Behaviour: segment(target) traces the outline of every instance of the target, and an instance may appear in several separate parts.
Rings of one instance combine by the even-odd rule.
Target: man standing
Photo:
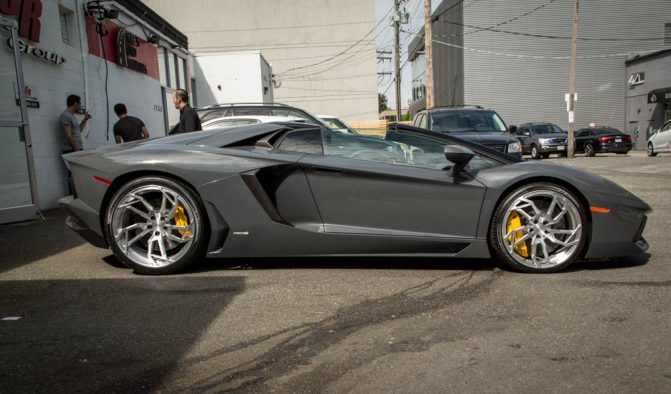
[[[175,134],[202,130],[201,123],[198,115],[194,109],[188,104],[188,93],[182,89],[176,89],[172,94],[174,106],[180,110],[180,119],[178,124],[174,126],[172,130],[170,130],[169,134]]]
[[[149,133],[147,128],[143,122],[138,118],[128,115],[126,106],[122,103],[119,103],[114,106],[114,110],[119,119],[113,126],[113,131],[116,143],[120,143],[134,141],[149,138]]]
[[[78,122],[74,114],[79,111],[81,104],[81,98],[76,95],[69,95],[66,101],[67,107],[59,117],[59,124],[63,134],[63,154],[76,151],[83,150],[83,142],[81,133],[81,129],[85,126],[86,122],[92,117],[87,112],[82,121]]]

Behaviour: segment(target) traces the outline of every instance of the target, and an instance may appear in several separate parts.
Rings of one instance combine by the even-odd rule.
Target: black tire
[[[120,187],[114,194],[105,210],[104,231],[108,244],[117,258],[125,265],[140,274],[156,275],[171,274],[185,269],[203,256],[207,245],[209,226],[203,205],[196,192],[181,182],[169,178],[157,176],[147,176],[132,180]],[[169,201],[173,206],[182,205],[181,211],[189,229],[183,230],[164,226],[174,226],[178,225],[174,209],[170,218],[165,215],[165,221],[160,217],[169,211],[167,203],[163,212],[159,214],[162,205],[157,201],[165,195],[166,191],[174,193],[175,201]],[[123,231],[118,229],[136,223],[143,227],[126,231],[126,239],[139,237],[135,244],[129,245],[127,240],[125,248],[113,234],[118,234],[120,239]],[[151,210],[139,200],[132,202],[133,195],[140,195],[144,201],[150,202],[150,206],[158,205],[157,209]],[[155,253],[148,253],[149,244],[153,252],[155,247],[159,247],[161,255],[154,259]],[[160,232],[160,247],[147,237],[159,236]],[[174,261],[168,261],[173,258],[165,259],[167,253],[175,251]],[[148,229],[149,233],[141,238],[139,233],[145,233]],[[137,209],[132,211],[126,207],[131,205]],[[138,210],[147,216],[134,213]],[[168,232],[173,238],[168,239]],[[173,239],[182,238],[178,242]],[[118,206],[123,202],[123,207]]]
[[[535,144],[531,146],[531,158],[536,160],[541,159],[541,154],[537,146]]]
[[[592,144],[590,143],[589,143],[585,145],[584,150],[586,156],[589,157],[594,157],[595,155],[595,150]]]
[[[541,156],[543,159],[547,159],[550,155],[550,153],[542,153]]]
[[[658,153],[654,152],[654,148],[652,143],[648,143],[647,150],[647,155],[650,157],[654,157],[658,155],[656,154]]]
[[[519,187],[506,196],[496,208],[491,221],[488,236],[488,241],[493,257],[497,258],[509,267],[517,271],[532,273],[547,273],[560,271],[572,264],[579,257],[587,239],[587,218],[585,209],[573,193],[563,187],[550,183],[533,183]],[[553,265],[545,267],[539,267],[526,265],[517,260],[525,260],[524,256],[514,255],[516,251],[508,252],[505,243],[505,236],[502,224],[508,211],[521,196],[536,192],[561,195],[575,208],[574,215],[581,229],[579,240],[576,244],[566,251],[565,255],[558,255],[558,261]],[[530,232],[526,227],[525,235]]]

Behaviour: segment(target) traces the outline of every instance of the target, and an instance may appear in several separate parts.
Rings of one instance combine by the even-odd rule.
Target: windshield
[[[554,124],[542,124],[540,125],[535,125],[534,124],[533,129],[536,134],[543,134],[560,133],[564,133],[564,131],[558,126]]]
[[[431,123],[429,128],[434,131],[449,132],[503,132],[507,131],[504,123],[495,111],[446,111],[440,112],[432,113],[430,119]]]
[[[322,120],[328,124],[331,128],[340,129],[345,129],[348,127],[336,118],[321,118],[321,120]]]
[[[328,124],[304,111],[294,108],[268,105],[270,106],[232,106],[198,109],[197,111],[202,123],[217,118],[232,116],[278,116],[299,118],[304,119],[306,123],[314,124],[331,128]]]

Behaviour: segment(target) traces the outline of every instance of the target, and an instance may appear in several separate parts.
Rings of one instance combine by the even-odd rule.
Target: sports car
[[[268,123],[190,133],[72,153],[63,156],[73,178],[74,193],[60,201],[69,214],[66,224],[96,246],[110,248],[120,261],[141,274],[168,274],[183,270],[205,257],[224,258],[298,256],[386,256],[472,258],[493,258],[517,270],[531,273],[554,272],[565,268],[578,259],[636,255],[647,251],[648,245],[642,236],[650,206],[617,184],[594,174],[556,164],[524,161],[487,147],[450,135],[402,124],[390,124],[384,138],[345,134],[307,123]]]

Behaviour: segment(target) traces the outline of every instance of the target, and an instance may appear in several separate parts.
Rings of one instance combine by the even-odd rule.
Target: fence
[[[384,136],[386,132],[386,128],[389,122],[386,120],[363,120],[361,121],[348,121],[348,124],[362,134]],[[399,122],[402,123],[408,124],[411,122],[407,122]]]

